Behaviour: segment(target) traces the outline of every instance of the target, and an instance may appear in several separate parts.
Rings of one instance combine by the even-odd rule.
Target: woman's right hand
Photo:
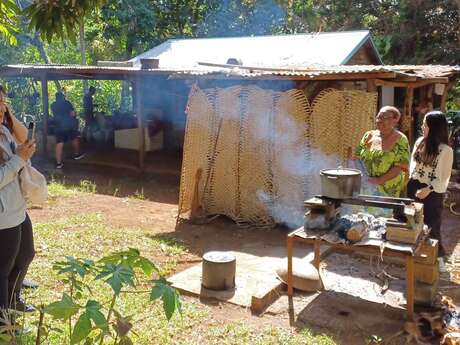
[[[31,141],[26,141],[24,144],[18,145],[16,149],[16,153],[19,157],[25,161],[29,160],[33,155],[35,151],[36,147],[35,142]]]

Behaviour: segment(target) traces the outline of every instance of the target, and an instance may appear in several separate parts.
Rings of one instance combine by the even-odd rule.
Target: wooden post
[[[288,267],[287,278],[288,292],[288,296],[292,296],[293,294],[293,269],[292,265],[293,257],[293,244],[294,240],[292,236],[288,236],[287,239],[287,251]]]
[[[313,264],[318,271],[319,274],[320,267],[321,253],[320,248],[321,250],[321,240],[317,238],[314,242],[314,257]]]
[[[131,97],[133,107],[136,107],[137,105],[137,99],[136,82],[135,80],[131,80],[131,90],[132,88]]]
[[[456,83],[452,81],[445,85],[445,86],[443,94],[441,100],[440,108],[442,112],[446,113],[446,105],[448,94],[455,84]]]
[[[414,258],[411,254],[406,257],[406,302],[407,306],[408,320],[410,321],[414,319],[414,303],[415,287],[414,264]]]
[[[367,84],[367,92],[371,93],[376,92],[377,94],[377,102],[376,106],[377,110],[381,107],[381,97],[378,92],[378,90],[375,79],[368,79],[366,80]],[[375,122],[375,119],[374,120]]]
[[[135,104],[136,108],[137,122],[138,126],[139,154],[139,168],[142,172],[144,170],[145,152],[145,133],[143,117],[143,105],[141,96],[142,92],[141,78],[140,76],[136,76],[135,98],[136,102]]]
[[[409,143],[412,145],[414,142],[414,136],[413,121],[412,110],[413,102],[414,90],[412,87],[408,87],[407,89],[406,87],[406,95],[405,99],[404,112],[402,122],[402,128],[404,132],[408,135]]]
[[[42,101],[43,111],[43,131],[42,136],[43,134],[42,143],[43,147],[42,148],[43,153],[47,154],[47,138],[48,134],[49,112],[49,107],[48,86],[48,82],[46,73],[42,75],[41,80]]]
[[[375,79],[367,79],[367,92],[377,92],[377,87],[375,81]]]

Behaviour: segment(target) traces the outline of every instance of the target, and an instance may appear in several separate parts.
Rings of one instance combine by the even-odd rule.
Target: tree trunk
[[[52,64],[48,56],[43,43],[38,32],[35,32],[33,37],[23,34],[18,34],[16,35],[17,39],[22,41],[35,47],[39,52],[40,56],[44,62],[44,63],[48,64]],[[59,82],[60,81],[55,80],[54,82],[58,90],[61,90],[62,88]]]
[[[458,24],[457,31],[457,36],[459,46],[460,44],[460,0],[455,0],[455,2],[457,9]]]
[[[124,111],[129,111],[129,92],[130,82],[126,80],[122,80],[121,97],[121,102],[120,107],[121,111],[126,112]],[[133,50],[133,46],[130,42],[129,34],[128,39],[125,56],[125,60],[129,60],[131,58]]]
[[[85,34],[84,23],[84,19],[82,18],[79,24],[79,47],[81,55],[81,63],[82,65],[86,65],[86,49]],[[88,89],[88,82],[87,80],[83,80],[83,89],[84,93],[86,93]]]

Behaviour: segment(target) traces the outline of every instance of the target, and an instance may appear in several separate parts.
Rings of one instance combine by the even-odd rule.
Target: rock
[[[305,261],[293,259],[293,287],[296,289],[308,292],[315,292],[319,290],[322,290],[323,286],[320,275],[317,269],[310,263]],[[286,266],[280,267],[276,271],[277,275],[283,282],[287,284],[287,263]]]

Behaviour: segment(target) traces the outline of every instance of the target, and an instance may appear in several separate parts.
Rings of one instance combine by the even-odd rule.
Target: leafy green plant
[[[52,3],[41,1],[35,1],[22,12],[30,21],[29,26],[29,30],[35,30],[41,33],[42,38],[50,42],[55,35],[61,39],[69,39],[73,42],[76,42],[76,32],[79,22],[83,20],[84,16],[102,4],[105,1],[95,0],[56,0]]]
[[[36,345],[40,343],[53,332],[61,333],[65,332],[68,336],[68,344],[103,344],[110,340],[110,344],[119,345],[133,344],[131,339],[132,329],[136,321],[133,316],[124,315],[117,307],[117,301],[123,293],[134,293],[145,294],[149,303],[158,299],[162,300],[165,316],[169,321],[176,311],[181,313],[181,306],[178,292],[169,286],[165,278],[161,276],[158,269],[154,263],[145,257],[141,256],[139,250],[131,248],[124,251],[115,252],[96,261],[68,256],[65,260],[54,263],[53,268],[59,275],[66,288],[60,299],[40,308],[40,316],[37,325]],[[101,286],[112,291],[110,301],[99,301],[95,292]],[[139,291],[138,287],[141,276],[148,279],[150,289]],[[49,315],[56,321],[58,326],[49,327],[46,323],[44,315]],[[11,332],[7,335],[12,344],[16,343],[15,334]]]
[[[4,37],[8,42],[10,44],[16,44],[17,40],[14,33],[17,33],[17,29],[19,9],[16,4],[14,0],[2,0],[0,3],[0,35]]]

